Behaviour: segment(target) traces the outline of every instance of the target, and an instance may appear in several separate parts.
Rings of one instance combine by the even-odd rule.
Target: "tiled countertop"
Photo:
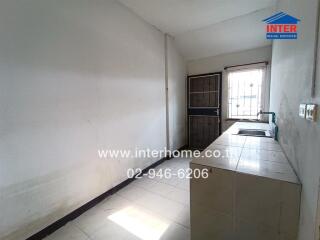
[[[249,129],[262,129],[269,130],[269,125],[265,123],[256,123],[238,122],[233,125],[201,153],[200,157],[193,159],[191,163],[212,167],[253,175],[299,184],[300,183],[296,175],[284,154],[278,142],[271,138],[257,137],[243,136],[235,135],[240,128]],[[211,156],[206,155],[206,150],[217,150],[215,156]]]

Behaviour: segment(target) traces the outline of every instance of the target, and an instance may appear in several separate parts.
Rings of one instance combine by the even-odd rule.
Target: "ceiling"
[[[251,49],[260,47],[270,45],[272,41],[265,39],[265,28],[264,24],[261,20],[275,13],[272,9],[264,9],[254,13],[231,19],[205,28],[184,33],[176,36],[175,41],[182,54],[189,60],[202,58]]]
[[[278,0],[117,0],[119,1],[145,20],[163,32],[171,35],[176,39],[177,46],[188,60],[206,57],[263,46],[272,44],[270,41],[265,40],[264,26],[261,20],[269,16],[274,13],[274,6]]]

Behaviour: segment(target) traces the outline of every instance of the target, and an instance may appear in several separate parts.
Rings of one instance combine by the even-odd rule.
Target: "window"
[[[263,104],[264,90],[265,67],[260,67],[258,68],[244,69],[236,70],[232,70],[228,71],[228,118],[241,119],[256,119],[259,111],[264,108]]]

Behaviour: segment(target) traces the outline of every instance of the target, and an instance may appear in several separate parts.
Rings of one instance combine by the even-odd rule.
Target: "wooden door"
[[[214,141],[221,133],[221,86],[222,72],[217,73],[188,76],[188,111],[189,147],[192,149],[197,149],[201,150],[204,149]]]

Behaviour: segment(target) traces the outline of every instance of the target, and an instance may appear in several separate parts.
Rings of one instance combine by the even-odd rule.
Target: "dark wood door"
[[[188,76],[188,111],[189,147],[192,149],[197,149],[201,150],[204,149],[214,141],[221,133],[221,95],[222,73],[217,73]]]

